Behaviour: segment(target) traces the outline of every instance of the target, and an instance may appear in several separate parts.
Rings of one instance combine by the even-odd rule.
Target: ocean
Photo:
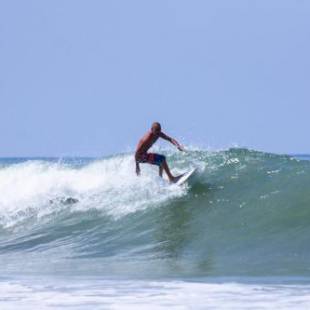
[[[197,171],[187,184],[181,187],[169,184],[158,176],[158,170],[155,166],[142,165],[142,176],[136,177],[133,154],[120,154],[102,158],[1,158],[0,164],[0,309],[247,309],[310,309],[310,155],[279,155],[238,148],[219,151],[192,150],[186,153],[164,151],[174,175],[196,166]]]

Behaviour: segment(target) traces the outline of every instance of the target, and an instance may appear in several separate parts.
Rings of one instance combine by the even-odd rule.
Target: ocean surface
[[[103,158],[0,158],[0,309],[236,309],[310,309],[310,155],[279,155],[235,148],[221,151],[192,150],[186,153],[164,152],[174,175],[196,166],[198,170],[187,185],[180,187],[158,177],[157,167],[142,165],[142,176],[136,177],[133,154],[121,154]]]

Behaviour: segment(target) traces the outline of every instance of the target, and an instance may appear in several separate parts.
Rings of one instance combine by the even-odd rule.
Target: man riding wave
[[[162,178],[163,169],[165,171],[169,179],[169,181],[174,183],[177,182],[180,177],[181,176],[175,177],[172,175],[168,166],[164,155],[153,153],[148,153],[148,151],[158,139],[158,138],[162,138],[170,142],[177,147],[180,151],[184,151],[184,148],[174,139],[168,136],[161,131],[161,126],[159,122],[154,122],[152,126],[150,131],[145,134],[139,142],[136,151],[135,155],[136,167],[136,171],[137,175],[140,175],[140,168],[139,163],[147,163],[159,166],[159,174]]]

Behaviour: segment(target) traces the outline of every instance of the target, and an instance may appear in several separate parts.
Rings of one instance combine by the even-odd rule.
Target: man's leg
[[[166,161],[165,156],[158,154],[152,153],[148,153],[147,156],[148,156],[147,161],[149,163],[154,164],[159,166],[159,174],[162,178],[163,169],[165,171],[168,177],[170,182],[175,182],[177,181],[179,177],[174,177],[171,173]]]
[[[171,173],[166,161],[167,160],[164,160],[161,165],[160,168],[164,170],[166,173],[168,177],[170,182],[174,182],[175,178]]]

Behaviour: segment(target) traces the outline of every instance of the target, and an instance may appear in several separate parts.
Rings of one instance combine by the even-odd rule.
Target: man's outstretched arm
[[[184,151],[184,148],[174,139],[168,136],[162,132],[160,134],[161,139],[162,138],[170,142],[177,147],[180,151]]]

